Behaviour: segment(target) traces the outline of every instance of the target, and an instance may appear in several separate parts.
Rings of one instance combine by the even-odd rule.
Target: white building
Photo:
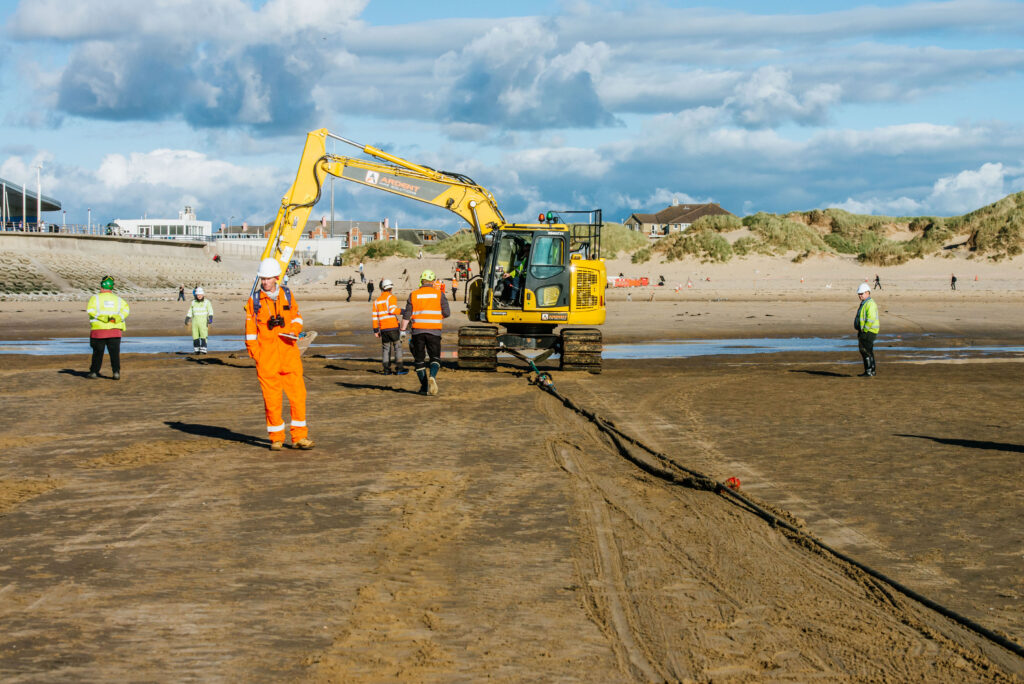
[[[198,221],[191,207],[187,205],[177,219],[141,219],[137,220],[117,219],[107,224],[107,234],[135,237],[206,241],[212,237],[212,221]]]

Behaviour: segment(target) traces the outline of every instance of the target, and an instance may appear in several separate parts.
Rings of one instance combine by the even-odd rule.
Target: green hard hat
[[[114,285],[114,281],[112,277],[108,275],[109,276],[105,276],[101,282],[101,287],[108,290],[113,289]]]
[[[420,279],[422,281],[434,281],[436,278],[435,273],[431,270],[427,269],[422,272]]]

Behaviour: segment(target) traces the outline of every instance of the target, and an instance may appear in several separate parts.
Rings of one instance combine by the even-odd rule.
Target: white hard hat
[[[200,295],[205,295],[204,289],[200,286],[199,286],[194,289],[193,294],[197,296]]]
[[[392,289],[393,285],[392,281],[388,279],[381,280],[381,289],[386,290]]]
[[[264,278],[275,277],[279,277],[282,273],[281,265],[277,260],[271,257],[269,257],[261,261],[258,272],[258,277]]]
[[[861,283],[856,291],[858,295],[868,292],[870,292],[871,289],[867,283]]]

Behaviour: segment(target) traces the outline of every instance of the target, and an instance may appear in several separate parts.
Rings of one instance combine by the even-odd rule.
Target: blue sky
[[[1024,2],[1001,0],[830,2],[729,0],[706,4],[672,1],[578,0],[471,3],[358,0],[33,0],[0,2],[0,177],[34,188],[39,164],[43,193],[62,200],[69,224],[125,218],[174,216],[188,204],[205,220],[259,223],[271,220],[294,175],[307,131],[322,128],[436,168],[464,173],[494,192],[507,219],[527,221],[544,209],[602,208],[610,221],[659,210],[674,202],[714,201],[738,215],[833,207],[866,213],[954,216],[1024,189]],[[457,218],[439,209],[336,180],[334,206],[336,219],[390,220],[402,227],[461,228]],[[312,215],[330,215],[328,194]]]

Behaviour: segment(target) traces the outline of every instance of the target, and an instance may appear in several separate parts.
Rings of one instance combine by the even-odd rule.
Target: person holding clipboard
[[[257,375],[264,401],[267,427],[271,451],[283,450],[285,439],[285,426],[282,416],[282,392],[288,397],[290,409],[290,431],[293,447],[306,450],[314,448],[314,442],[309,438],[306,417],[306,395],[300,349],[297,343],[303,328],[303,322],[297,302],[289,289],[278,285],[282,272],[280,264],[273,257],[262,260],[258,271],[259,287],[246,303],[246,351],[256,362]]]

